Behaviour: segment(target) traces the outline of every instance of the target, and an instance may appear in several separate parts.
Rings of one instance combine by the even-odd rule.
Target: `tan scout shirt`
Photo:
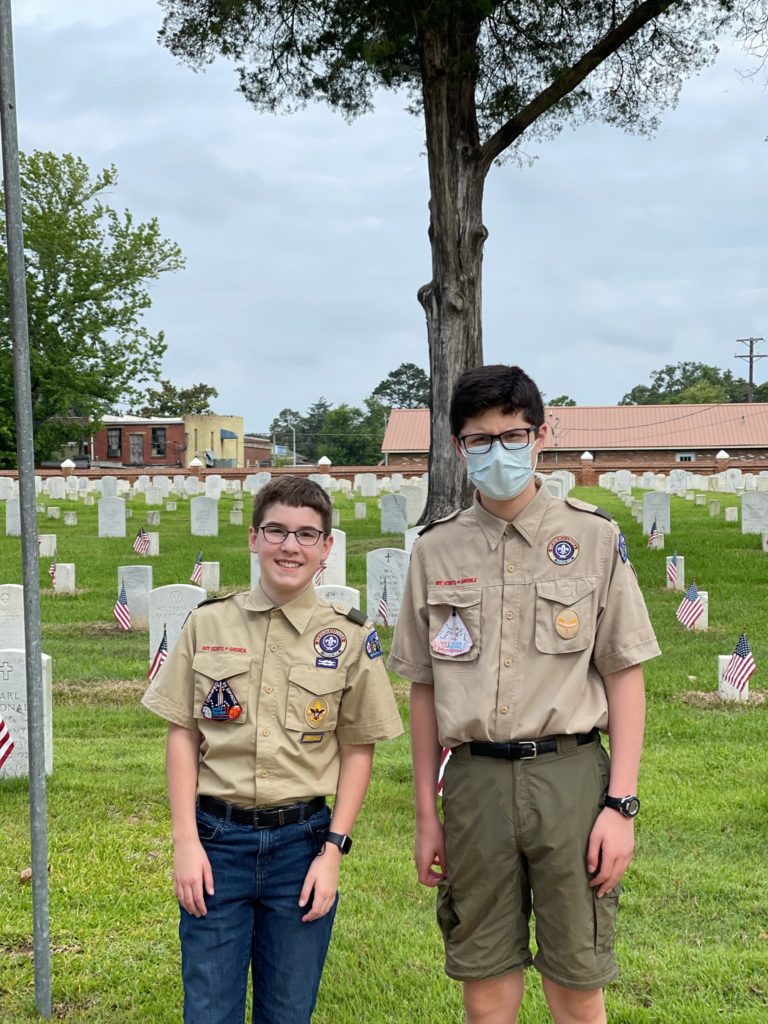
[[[197,791],[243,807],[273,806],[335,793],[339,771],[339,744],[367,744],[398,736],[403,730],[373,624],[360,625],[318,597],[311,587],[292,602],[276,608],[259,587],[252,592],[235,595],[193,610],[166,663],[143,697],[144,706],[171,722],[202,733]]]
[[[472,740],[500,742],[607,728],[607,705],[603,676],[642,662],[660,653],[633,570],[620,554],[618,525],[591,511],[596,507],[573,499],[559,500],[540,485],[536,495],[511,524],[492,515],[476,499],[473,507],[429,529],[414,546],[388,667],[411,681],[433,685],[440,742],[447,747]],[[458,654],[438,653],[430,647],[455,610],[467,633],[458,630]]]

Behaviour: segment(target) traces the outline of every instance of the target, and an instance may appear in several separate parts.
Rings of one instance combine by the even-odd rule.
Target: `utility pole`
[[[752,403],[753,399],[753,368],[755,360],[766,358],[766,354],[756,354],[754,350],[756,344],[765,341],[762,337],[752,337],[744,339],[737,339],[737,342],[749,347],[749,354],[736,354],[735,357],[749,362],[749,368],[747,398],[747,403]]]

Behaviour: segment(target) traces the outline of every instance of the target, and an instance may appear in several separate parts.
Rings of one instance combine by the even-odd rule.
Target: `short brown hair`
[[[270,505],[279,503],[295,508],[307,507],[317,512],[321,518],[323,531],[328,536],[332,531],[332,505],[329,496],[319,484],[303,477],[284,475],[273,480],[255,495],[251,525],[256,531],[260,526],[266,510]]]

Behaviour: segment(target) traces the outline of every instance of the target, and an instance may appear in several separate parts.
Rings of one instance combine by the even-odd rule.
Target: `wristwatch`
[[[603,800],[603,805],[617,811],[627,818],[634,818],[640,810],[640,799],[635,795],[630,795],[622,797],[612,797],[606,794]]]
[[[345,855],[349,853],[352,847],[352,838],[348,835],[329,831],[326,836],[326,842],[330,843],[338,847],[342,854]]]

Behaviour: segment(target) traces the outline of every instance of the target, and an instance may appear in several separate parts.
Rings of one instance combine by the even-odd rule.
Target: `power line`
[[[749,350],[748,354],[736,354],[735,358],[749,361],[748,391],[747,389],[747,402],[752,404],[753,398],[753,368],[755,360],[766,358],[766,354],[756,354],[754,350],[755,345],[764,341],[762,337],[752,337],[744,339],[736,339],[738,343],[748,346]]]

